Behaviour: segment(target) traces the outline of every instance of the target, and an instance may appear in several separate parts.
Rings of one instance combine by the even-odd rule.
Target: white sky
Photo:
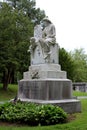
[[[52,21],[56,28],[56,34],[57,42],[59,43],[60,47],[64,47],[67,51],[71,51],[75,49],[84,48],[87,54],[87,0],[36,0],[36,5],[38,8],[39,6],[41,10],[45,10],[46,15],[48,16],[51,21]]]

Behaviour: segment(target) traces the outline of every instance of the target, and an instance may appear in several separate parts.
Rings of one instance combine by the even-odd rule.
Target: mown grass
[[[74,115],[70,117],[74,117],[76,118],[67,123],[63,124],[56,125],[50,126],[38,126],[36,127],[22,126],[23,125],[19,126],[14,125],[10,124],[12,125],[7,125],[7,124],[4,126],[0,126],[0,130],[87,130],[87,99],[82,99],[81,102],[82,108],[82,112],[80,113],[72,114]],[[1,88],[1,84],[0,86],[0,99],[1,101],[6,100],[8,100],[14,97],[15,97],[15,96],[17,92],[17,87],[18,89],[17,85],[9,85],[9,88],[7,92],[4,92]],[[73,91],[73,95],[76,96],[87,96],[87,93],[81,92]]]
[[[10,84],[9,83],[7,91],[4,91],[2,88],[2,84],[0,84],[0,101],[6,101],[12,99],[17,95],[18,85],[14,85]]]
[[[87,96],[87,92],[74,91],[73,92],[73,96]]]

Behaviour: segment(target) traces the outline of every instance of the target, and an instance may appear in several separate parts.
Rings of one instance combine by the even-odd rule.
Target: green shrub
[[[38,124],[43,125],[51,125],[60,123],[64,123],[66,121],[67,115],[60,107],[51,105],[38,105],[33,103],[29,103],[17,102],[16,104],[12,103],[8,103],[1,105],[0,106],[0,119],[1,121],[5,121],[17,123],[22,123],[27,124],[33,126],[40,125]]]
[[[64,113],[63,109],[59,108],[61,107],[50,105],[41,105],[40,107],[39,114],[40,124],[43,125],[52,125],[50,124],[54,125],[52,124],[64,123],[67,116],[65,112]]]

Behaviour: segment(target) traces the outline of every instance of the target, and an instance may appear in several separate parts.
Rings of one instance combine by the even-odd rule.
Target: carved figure
[[[40,39],[39,40],[42,50],[44,58],[45,59],[49,58],[49,57],[52,52],[50,50],[50,46],[55,44],[56,42],[56,40],[55,35],[56,37],[55,27],[48,18],[44,18],[43,20],[43,24],[44,28],[42,32],[42,38]]]
[[[56,37],[55,27],[52,23],[48,18],[44,18],[42,22],[43,22],[43,30],[41,25],[36,25],[34,29],[34,37],[31,38],[30,43],[31,41],[31,46],[29,48],[30,53],[31,51],[32,58],[34,56],[34,52],[37,46],[39,46],[40,47],[42,51],[43,57],[48,63],[50,59],[50,55],[52,52],[50,50],[50,46],[55,45],[56,41],[55,35]]]

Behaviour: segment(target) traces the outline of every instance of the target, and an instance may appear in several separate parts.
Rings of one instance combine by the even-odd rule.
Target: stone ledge
[[[69,79],[64,79],[52,78],[47,78],[43,79],[23,79],[19,81],[33,81],[31,82],[35,81],[37,82],[40,81],[72,81]]]
[[[80,100],[72,99],[58,100],[39,100],[29,99],[25,98],[25,99],[22,98],[18,100],[25,102],[30,102],[40,104],[49,104],[56,105],[62,108],[65,112],[70,113],[76,113],[79,112],[77,113],[81,112],[81,104]]]

